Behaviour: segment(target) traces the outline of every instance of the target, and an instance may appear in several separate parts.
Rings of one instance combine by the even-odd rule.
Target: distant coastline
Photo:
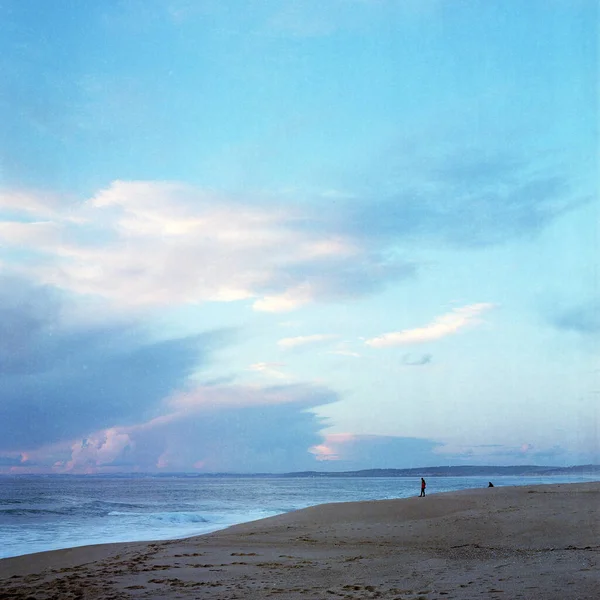
[[[380,468],[345,471],[305,471],[281,473],[237,473],[233,472],[219,473],[168,472],[164,473],[144,472],[132,472],[83,474],[79,473],[43,474],[0,474],[0,477],[68,477],[81,476],[99,478],[171,477],[201,478],[205,477],[234,478],[297,478],[320,477],[418,477],[422,476],[435,477],[517,476],[598,475],[600,478],[600,465],[593,464],[564,467],[531,465],[495,466],[474,466],[470,465],[456,466],[417,467],[404,469]]]
[[[413,477],[422,476],[439,477],[508,476],[542,476],[565,475],[600,475],[600,465],[582,465],[565,467],[528,465],[526,466],[447,466],[425,467],[405,469],[374,469],[340,472],[316,472],[312,471],[295,473],[288,473],[283,476],[290,477],[302,477],[325,476],[334,477],[338,476],[347,477]]]

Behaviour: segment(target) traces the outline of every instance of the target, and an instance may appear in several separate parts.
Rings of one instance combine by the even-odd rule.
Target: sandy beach
[[[599,597],[600,513],[600,482],[480,489],[395,500],[328,504],[241,525],[207,535],[181,540],[103,545],[40,553],[0,560],[0,599],[46,599],[211,598],[223,600],[264,598],[297,599],[345,598],[426,599],[520,598],[525,599],[595,599]]]

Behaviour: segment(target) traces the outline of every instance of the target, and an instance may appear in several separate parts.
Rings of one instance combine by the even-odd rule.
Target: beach
[[[295,599],[340,598],[424,599],[453,598],[594,599],[598,597],[600,541],[600,482],[588,483],[484,488],[402,499],[326,504],[235,526],[210,534],[179,540],[96,545],[28,555],[0,560],[0,599],[36,599],[211,598],[223,600],[263,598]]]

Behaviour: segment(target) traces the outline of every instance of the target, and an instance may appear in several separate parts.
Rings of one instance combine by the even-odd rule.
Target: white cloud
[[[342,341],[337,343],[335,349],[328,352],[330,354],[349,357],[358,358],[363,357],[360,353],[355,351],[353,348],[353,343],[349,341]]]
[[[291,337],[281,339],[276,344],[282,348],[287,349],[295,348],[301,346],[325,343],[339,338],[339,335],[335,334],[315,334],[315,335]]]
[[[330,351],[329,354],[339,355],[343,356],[354,357],[358,358],[362,356],[358,353],[353,351],[345,350],[333,350],[335,351]]]
[[[258,311],[281,312],[295,309],[331,293],[322,285],[311,285],[322,264],[343,274],[344,267],[367,255],[366,250],[349,237],[305,226],[312,218],[287,207],[247,205],[230,198],[177,183],[146,181],[116,181],[87,200],[74,205],[36,194],[6,193],[0,197],[0,205],[9,215],[0,216],[0,242],[6,246],[23,246],[44,254],[43,261],[22,263],[12,255],[13,268],[42,282],[80,293],[99,296],[122,306],[158,305],[212,301],[225,302],[248,299]],[[371,269],[373,259],[371,255],[363,269]],[[349,285],[347,294],[357,294]]]
[[[248,370],[264,374],[264,375],[278,379],[286,379],[289,377],[285,373],[280,370],[280,367],[284,367],[286,363],[274,362],[261,362],[250,365],[248,368]]]
[[[313,297],[310,285],[304,284],[288,290],[281,294],[277,295],[270,295],[258,300],[253,303],[253,308],[258,311],[265,312],[287,312],[300,307],[312,301]]]
[[[389,333],[366,340],[366,344],[372,347],[379,348],[415,344],[433,341],[451,335],[468,326],[472,326],[480,323],[479,315],[491,309],[495,305],[488,303],[479,303],[457,308],[450,312],[436,318],[430,323],[422,327]]]
[[[45,251],[55,248],[61,243],[61,235],[62,231],[60,225],[53,222],[45,221],[26,222],[0,221],[0,243],[7,245],[20,247],[25,246],[34,247],[38,250]]]
[[[49,194],[40,192],[19,190],[0,190],[0,209],[7,211],[18,213],[32,214],[40,218],[54,218],[59,214],[64,211],[64,203],[56,196]]]

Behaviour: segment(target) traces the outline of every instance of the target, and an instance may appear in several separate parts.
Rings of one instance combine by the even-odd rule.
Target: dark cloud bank
[[[49,468],[56,461],[64,465],[72,461],[75,473],[98,467],[137,470],[281,471],[314,467],[314,458],[307,449],[320,441],[321,420],[308,409],[339,399],[327,388],[299,384],[255,389],[230,382],[192,388],[188,377],[209,361],[211,352],[229,338],[227,332],[215,331],[185,338],[151,341],[140,325],[117,323],[88,326],[67,326],[61,316],[64,306],[56,289],[31,285],[17,278],[1,277],[0,282],[0,467]],[[200,404],[182,408],[165,401],[181,390],[196,396]]]
[[[207,349],[213,346],[221,335],[217,332],[185,338],[157,341],[150,341],[143,331],[135,325],[109,324],[90,327],[69,327],[62,324],[60,316],[61,302],[55,291],[27,284],[16,278],[0,278],[0,449],[7,451],[35,447],[83,435],[94,430],[130,422],[149,412],[160,400],[183,384],[194,368],[206,360]]]

